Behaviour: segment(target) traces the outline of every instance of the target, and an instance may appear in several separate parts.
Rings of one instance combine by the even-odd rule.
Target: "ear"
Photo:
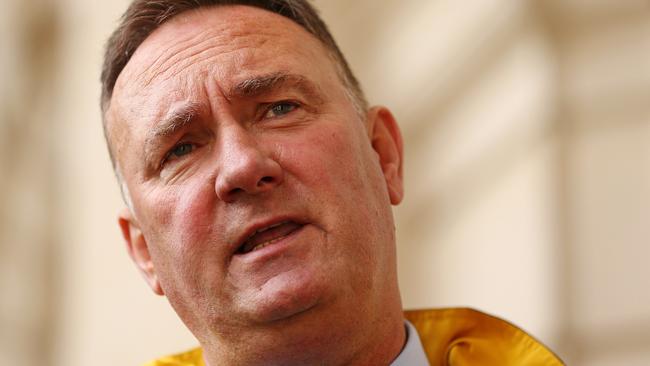
[[[135,218],[128,208],[123,208],[119,215],[118,221],[122,232],[123,237],[126,243],[128,253],[153,291],[159,295],[164,295],[162,288],[156,274],[154,266],[150,256],[149,249],[145,238]]]
[[[368,131],[372,146],[379,158],[379,162],[385,179],[391,203],[395,205],[399,204],[403,198],[403,175],[402,171],[403,159],[403,143],[401,133],[395,119],[390,111],[386,107],[372,107],[368,112]]]

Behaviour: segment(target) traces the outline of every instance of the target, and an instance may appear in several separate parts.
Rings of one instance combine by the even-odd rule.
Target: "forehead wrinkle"
[[[270,92],[287,85],[294,86],[302,93],[315,99],[319,102],[323,101],[318,86],[303,76],[280,71],[264,75],[248,78],[237,83],[228,92],[229,99],[234,97],[239,98],[255,97]]]
[[[116,89],[118,84],[127,83],[127,80],[133,80],[143,86],[148,86],[155,77],[166,70],[174,64],[173,61],[168,67],[169,60],[175,58],[186,49],[184,45],[201,36],[201,34],[193,35],[190,37],[183,38],[182,33],[174,43],[164,47],[162,52],[151,52],[161,48],[160,44],[161,40],[153,40],[158,36],[159,28],[146,38],[136,50],[133,56],[127,63],[116,81]],[[163,71],[156,71],[161,69]]]
[[[172,68],[176,69],[170,74],[165,76],[164,79],[169,79],[181,72],[192,65],[209,58],[214,47],[202,47],[207,43],[211,41],[210,37],[201,40],[195,43],[191,42],[195,39],[205,35],[199,34],[183,42],[176,43],[177,47],[173,50],[167,50],[157,57],[155,61],[144,69],[140,74],[142,85],[146,87],[152,84],[153,80],[167,73]],[[193,43],[189,46],[184,46],[188,43]]]
[[[201,67],[203,64],[208,66],[201,71],[205,75],[221,68],[220,65],[213,63],[215,56],[221,57],[233,54],[235,58],[241,58],[242,51],[249,50],[247,49],[254,50],[260,45],[250,45],[252,46],[241,47],[229,50],[221,50],[215,54],[209,51],[216,51],[211,48],[204,50],[188,56],[180,62],[178,64],[174,71],[171,72],[166,75],[163,80],[166,80],[174,78],[178,76],[190,67]],[[242,65],[246,64],[245,59],[239,62]],[[196,58],[189,59],[194,56]]]
[[[165,74],[163,80],[173,78],[191,66],[197,66],[204,62],[213,58],[247,50],[255,50],[263,46],[267,41],[264,34],[253,34],[244,30],[232,29],[232,24],[229,28],[224,25],[206,24],[200,32],[192,30],[188,33],[197,33],[192,36],[176,41],[177,33],[185,32],[175,32],[173,36],[173,48],[166,48],[157,56],[155,60],[140,72],[137,78],[141,80],[142,85],[146,87],[152,84],[153,80]],[[269,31],[267,36],[274,33]],[[170,69],[175,69],[169,74]]]

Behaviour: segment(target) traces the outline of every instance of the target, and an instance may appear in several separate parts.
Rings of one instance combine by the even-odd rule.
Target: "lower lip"
[[[244,254],[236,254],[236,257],[240,257],[242,260],[249,261],[253,261],[262,260],[266,257],[272,256],[285,250],[297,237],[304,230],[307,225],[306,224],[285,236],[275,240],[271,243],[264,247]]]

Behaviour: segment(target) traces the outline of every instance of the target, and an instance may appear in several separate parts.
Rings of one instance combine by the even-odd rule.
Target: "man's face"
[[[200,341],[213,336],[232,337],[269,326],[309,318],[309,314],[340,314],[352,310],[363,312],[381,304],[396,293],[393,223],[390,204],[401,201],[401,141],[391,113],[381,108],[371,109],[366,119],[359,116],[337,72],[336,66],[320,42],[292,21],[260,9],[243,6],[227,6],[186,12],[168,21],[142,43],[118,79],[107,116],[109,139],[121,174],[132,201],[132,212],[125,212],[120,220],[131,254],[155,291],[165,295]]]

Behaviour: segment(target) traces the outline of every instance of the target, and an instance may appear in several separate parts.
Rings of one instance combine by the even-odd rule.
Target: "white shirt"
[[[406,335],[407,339],[404,347],[396,359],[392,362],[390,366],[430,366],[425,353],[417,331],[411,323],[405,320]]]

